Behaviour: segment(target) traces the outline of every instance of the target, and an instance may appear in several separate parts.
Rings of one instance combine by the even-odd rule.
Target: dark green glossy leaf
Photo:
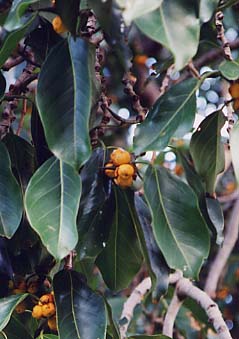
[[[69,1],[61,0],[56,0],[55,6],[57,14],[62,18],[64,24],[70,32],[74,35],[76,34],[77,22],[77,20],[79,13],[80,0],[67,0]]]
[[[74,271],[61,271],[56,274],[53,280],[53,285],[57,310],[57,314],[59,337],[61,339],[78,339],[82,338],[93,339],[104,339],[106,335],[106,326],[107,324],[105,307],[103,298],[98,294],[92,291],[86,284],[81,274]]]
[[[155,167],[149,166],[146,172],[144,185],[145,195],[152,217],[152,225],[156,241],[164,256],[167,263],[171,268],[183,270],[186,276],[197,278],[200,269],[204,260],[208,255],[209,251],[209,234],[204,220],[201,215],[196,197],[192,190],[183,182],[178,178],[169,173],[164,167]]]
[[[37,170],[31,179],[28,185],[25,198],[26,204],[26,210],[29,221],[34,230],[38,233],[43,243],[54,257],[59,260],[65,257],[76,245],[78,238],[76,223],[76,219],[81,192],[81,181],[78,174],[72,167],[53,157],[52,157]]]
[[[224,167],[225,158],[224,153],[224,147],[221,141],[221,136],[220,132],[225,122],[225,117],[221,111],[216,111],[205,118],[193,134],[190,144],[190,152],[192,156],[194,162],[195,168],[198,173],[204,181],[206,186],[206,191],[212,194],[215,190],[215,184],[216,178],[219,173],[223,171]]]
[[[210,20],[212,16],[218,5],[219,1],[220,0],[200,0],[199,9],[199,14],[201,22],[205,23],[206,22]]]
[[[1,71],[0,73],[0,100],[2,99],[5,93],[6,87],[6,80]]]
[[[126,24],[130,24],[132,20],[133,20],[146,14],[147,13],[152,11],[161,6],[162,0],[150,0],[147,2],[147,6],[145,6],[145,2],[142,0],[135,1],[121,0],[116,0],[116,1],[120,7],[121,8],[123,9],[123,17],[126,23]]]
[[[139,196],[135,196],[135,204],[138,217],[140,222],[141,232],[143,232],[142,237],[138,236],[140,239],[142,249],[149,272],[151,278],[153,290],[152,296],[154,301],[158,301],[162,295],[166,293],[168,287],[169,269],[162,254],[159,249],[153,234],[151,223],[151,217],[150,212],[147,206],[143,200]]]
[[[205,189],[201,178],[197,172],[195,170],[192,161],[190,163],[189,155],[182,151],[178,149],[177,152],[177,156],[178,154],[181,163],[184,169],[186,178],[188,183],[194,191],[198,197],[200,197],[205,194]]]
[[[120,334],[118,326],[117,326],[115,321],[113,317],[113,314],[111,306],[108,302],[106,298],[104,298],[106,308],[108,319],[108,321],[110,329],[110,333],[112,337],[112,338],[116,339],[120,339]]]
[[[64,40],[51,50],[42,68],[39,79],[37,93],[37,103],[40,115],[43,125],[47,142],[51,151],[60,159],[76,168],[78,170],[84,162],[86,162],[91,153],[91,148],[88,128],[91,105],[91,81],[92,51],[92,47],[85,40],[78,38],[77,39],[69,38],[69,40]]]
[[[8,134],[3,140],[8,150],[11,160],[11,164],[13,171],[19,182],[21,186],[23,193],[25,190],[29,180],[33,174],[36,168],[35,155],[34,149],[31,144],[30,144],[24,139],[16,135],[12,134]]]
[[[79,242],[77,246],[77,252],[81,260],[86,257],[92,258],[96,257],[103,248],[103,244],[107,241],[114,214],[114,201],[110,198],[111,188],[111,181],[104,174],[103,169],[105,161],[105,151],[99,148],[93,152],[91,157],[87,163],[86,163],[81,172],[82,186],[82,192],[77,220],[79,238]]]
[[[11,238],[16,231],[20,223],[22,215],[23,209],[23,204],[21,192],[20,188],[11,170],[11,164],[9,155],[5,145],[0,141],[0,235],[9,238]]]
[[[220,245],[223,239],[223,235],[222,232],[224,228],[224,219],[220,204],[217,199],[212,198],[206,196],[204,185],[201,178],[194,168],[188,157],[183,151],[177,150],[177,153],[182,164],[184,168],[187,181],[197,195],[199,202],[199,206],[202,214],[208,226],[215,234],[216,230],[217,244]]]
[[[235,61],[231,61],[225,60],[219,66],[219,70],[224,77],[229,80],[237,80],[239,77],[239,63]]]
[[[16,306],[28,296],[28,294],[16,294],[18,295],[13,295],[3,298],[0,299],[0,331],[1,331],[5,328],[9,321],[14,310]]]
[[[7,34],[1,46],[0,51],[0,67],[2,67],[5,62],[11,54],[13,50],[17,47],[17,45],[21,39],[22,39],[29,28],[35,19],[35,15],[32,15],[34,16],[30,16],[27,20],[26,19],[24,24],[22,24],[20,28],[16,30],[12,31],[8,33]]]
[[[4,330],[7,336],[7,339],[17,339],[21,338],[28,339],[33,339],[33,336],[29,332],[26,327],[22,320],[20,317],[14,314],[11,318],[7,326]]]
[[[238,185],[239,183],[239,159],[238,155],[239,143],[239,121],[237,121],[233,127],[233,128],[230,134],[230,144],[231,150],[232,162]]]
[[[223,210],[222,212],[221,206],[218,200],[214,198],[208,197],[206,197],[206,205],[208,214],[211,221],[215,228],[216,229],[217,237],[216,241],[218,245],[221,245],[223,241],[224,237],[223,235],[224,225],[224,221]]]
[[[13,0],[12,6],[9,13],[7,18],[4,24],[4,28],[9,31],[18,30],[16,29],[22,28],[23,22],[23,17],[26,11],[31,4],[39,2],[39,0]]]
[[[148,114],[145,120],[136,129],[134,141],[134,149],[136,153],[138,153],[150,150],[162,150],[167,146],[171,137],[174,136],[181,137],[191,129],[193,124],[196,108],[196,98],[195,93],[200,83],[195,79],[190,79],[172,87],[168,92],[158,99]]]
[[[170,50],[174,56],[175,60],[176,69],[180,69],[184,67],[192,57],[196,54],[198,46],[199,39],[200,23],[195,10],[193,2],[190,2],[186,0],[178,0],[177,2],[163,1],[162,5],[158,9],[143,16],[135,20],[136,24],[140,29],[144,33],[152,39],[160,43]],[[185,47],[185,41],[187,45]]]
[[[112,224],[108,241],[105,248],[98,257],[96,263],[102,274],[104,280],[108,287],[113,290],[119,290],[127,287],[134,276],[138,271],[142,262],[142,257],[140,249],[140,245],[136,233],[134,223],[134,219],[132,219],[132,214],[127,201],[125,198],[125,194],[131,194],[131,190],[127,191],[114,186],[114,197],[111,198],[115,201],[113,224]]]

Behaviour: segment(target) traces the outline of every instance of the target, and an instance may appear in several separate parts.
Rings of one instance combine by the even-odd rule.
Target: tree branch
[[[212,263],[205,283],[205,289],[204,287],[205,292],[209,294],[213,299],[216,295],[216,291],[219,280],[228,259],[233,249],[238,238],[239,224],[239,198],[237,198],[232,209],[229,220],[227,224],[226,230],[225,237],[222,247],[220,247],[215,258]]]
[[[162,334],[167,335],[165,336],[173,337],[173,329],[176,317],[183,303],[183,301],[179,299],[177,293],[176,289],[175,289],[173,297],[170,303],[164,320]]]
[[[206,293],[195,286],[193,284],[189,279],[183,277],[182,272],[178,271],[170,275],[169,280],[170,284],[176,284],[175,292],[178,299],[189,297],[196,301],[205,311],[207,313],[209,320],[213,325],[218,335],[218,339],[232,339],[232,338],[220,311],[217,305]],[[121,320],[127,322],[120,326],[120,330],[121,338],[124,339],[130,322],[133,316],[133,312],[136,305],[140,303],[145,294],[148,292],[151,287],[151,279],[147,277],[134,289],[132,293],[123,306],[123,310],[121,316]],[[172,333],[169,333],[173,327],[174,320],[181,305],[181,303],[179,307],[179,301],[174,297],[173,304],[169,306],[170,313],[167,317],[166,323],[168,335],[172,337]],[[172,307],[176,307],[175,311]]]

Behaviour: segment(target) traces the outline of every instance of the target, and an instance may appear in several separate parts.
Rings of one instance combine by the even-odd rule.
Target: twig
[[[208,293],[211,297],[215,297],[218,283],[220,277],[228,259],[233,249],[238,238],[239,224],[239,198],[237,198],[232,209],[229,220],[227,224],[224,242],[222,246],[218,251],[216,256],[212,263],[206,280],[204,289],[206,293]]]
[[[191,72],[192,76],[198,79],[202,78],[201,77],[192,60],[190,61],[189,61],[187,66],[188,66],[189,71]]]
[[[166,74],[159,89],[159,96],[157,97],[161,97],[167,90],[169,86],[171,78],[171,76],[175,67],[175,65],[173,64],[167,69]]]
[[[139,96],[135,93],[134,88],[134,86],[137,80],[131,73],[132,72],[126,72],[122,82],[125,86],[124,91],[132,100],[132,105],[133,109],[137,112],[137,116],[136,118],[138,122],[142,122],[145,118],[148,111],[149,110],[141,105]]]
[[[178,271],[170,275],[169,280],[170,284],[176,284],[175,290],[179,299],[184,298],[188,296],[194,300],[204,309],[208,316],[209,320],[213,325],[218,335],[218,339],[232,339],[229,331],[222,317],[222,315],[217,305],[206,293],[195,286],[193,284],[189,279],[183,277],[181,271]],[[133,316],[133,312],[136,305],[140,303],[145,294],[150,290],[151,286],[151,279],[147,277],[134,289],[132,293],[123,306],[123,310],[121,316],[121,320],[124,321],[124,325],[120,325],[120,330],[121,338],[124,339],[130,322]]]
[[[126,333],[130,322],[133,316],[134,309],[136,305],[140,304],[145,294],[150,290],[151,286],[151,278],[147,277],[134,289],[130,296],[124,304],[121,316],[120,321],[124,322],[124,324],[120,326],[120,334],[122,339],[126,337]]]
[[[4,107],[2,115],[2,119],[0,122],[0,139],[1,139],[7,134],[12,123],[15,119],[15,117],[14,110],[17,108],[18,104],[18,100],[15,96],[21,95],[21,94],[26,92],[28,84],[30,84],[33,80],[37,79],[38,74],[34,73],[35,68],[36,67],[31,64],[28,63],[26,67],[21,74],[14,84],[10,85],[8,94],[7,92],[5,96],[15,97],[14,99],[6,103]]]
[[[196,301],[205,311],[207,315],[209,320],[212,324],[218,335],[218,339],[232,339],[231,335],[219,309],[217,304],[208,296],[208,294],[192,284],[190,280],[186,278],[181,278],[177,283],[176,288],[178,296],[189,297]]]
[[[239,191],[237,188],[235,191],[230,194],[219,196],[217,198],[220,203],[230,202],[231,201],[235,200],[239,198]]]
[[[19,136],[21,132],[24,122],[24,120],[27,110],[27,100],[25,99],[23,99],[23,105],[21,113],[21,115],[18,126],[16,133],[16,135],[18,135]]]
[[[179,299],[177,294],[176,289],[175,289],[173,297],[171,300],[171,301],[167,310],[163,324],[162,334],[171,337],[173,336],[173,331],[175,320],[179,310],[183,303],[183,301]]]
[[[65,262],[64,269],[67,270],[72,270],[73,268],[73,260],[76,255],[76,251],[72,250],[74,251],[71,251],[65,258]]]
[[[215,23],[217,31],[217,37],[220,41],[221,40],[225,58],[229,60],[233,60],[229,43],[224,34],[225,33],[223,25],[223,19],[224,17],[223,12],[219,11],[215,14]]]

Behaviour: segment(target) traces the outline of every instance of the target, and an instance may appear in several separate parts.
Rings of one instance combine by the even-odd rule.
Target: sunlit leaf
[[[52,157],[37,170],[31,179],[27,187],[25,200],[26,202],[26,210],[29,221],[34,230],[38,233],[43,243],[54,257],[59,260],[65,257],[76,245],[78,238],[76,219],[81,192],[81,181],[78,174],[72,167],[53,157]]]
[[[189,2],[186,0],[179,0],[177,1],[164,1],[160,7],[154,11],[146,14],[143,16],[135,20],[136,24],[140,29],[144,33],[150,38],[160,43],[170,50],[174,56],[176,69],[180,69],[184,67],[192,57],[196,54],[199,41],[200,23],[195,10],[193,2]]]
[[[157,100],[153,107],[150,110],[145,120],[136,128],[134,142],[134,149],[136,153],[151,150],[162,150],[168,145],[169,141],[172,136],[182,137],[186,133],[192,128],[196,110],[196,90],[198,89],[199,83],[196,79],[190,79],[174,86],[165,94]]]

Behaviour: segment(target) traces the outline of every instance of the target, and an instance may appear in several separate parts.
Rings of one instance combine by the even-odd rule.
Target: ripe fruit
[[[15,311],[19,314],[20,314],[24,313],[26,309],[26,305],[25,301],[20,302],[15,308]]]
[[[233,108],[236,112],[239,108],[239,99],[235,99],[233,102]]]
[[[32,317],[36,319],[40,319],[43,315],[42,311],[42,307],[43,306],[37,305],[33,307],[32,316]]]
[[[49,303],[42,305],[42,315],[45,317],[50,317],[54,315],[56,313],[55,306],[51,301],[50,303]]]
[[[116,176],[118,176],[122,178],[123,179],[128,179],[128,178],[133,176],[135,172],[134,166],[130,164],[123,164],[119,166],[116,171]]]
[[[131,159],[131,157],[130,153],[120,148],[117,148],[112,152],[110,156],[111,160],[115,166],[119,166],[123,164],[127,164],[130,163]]]
[[[54,317],[49,318],[47,323],[49,328],[51,329],[49,330],[56,331],[57,331],[57,327],[56,316],[52,316]]]
[[[231,94],[232,98],[237,98],[235,99],[239,98],[239,83],[237,82],[233,83],[232,83],[229,88],[229,93]]]
[[[104,166],[107,168],[108,168],[110,169],[105,169],[105,173],[108,177],[113,178],[115,177],[115,168],[113,164],[114,163],[108,163]]]
[[[55,32],[59,34],[64,33],[67,31],[66,27],[64,25],[60,16],[56,16],[52,21],[53,28]]]
[[[54,302],[54,296],[50,293],[48,294],[42,295],[39,301],[41,304],[55,303]]]
[[[115,183],[121,187],[124,188],[130,187],[132,185],[133,181],[133,177],[131,176],[127,177],[129,178],[126,178],[119,176],[115,179]]]

